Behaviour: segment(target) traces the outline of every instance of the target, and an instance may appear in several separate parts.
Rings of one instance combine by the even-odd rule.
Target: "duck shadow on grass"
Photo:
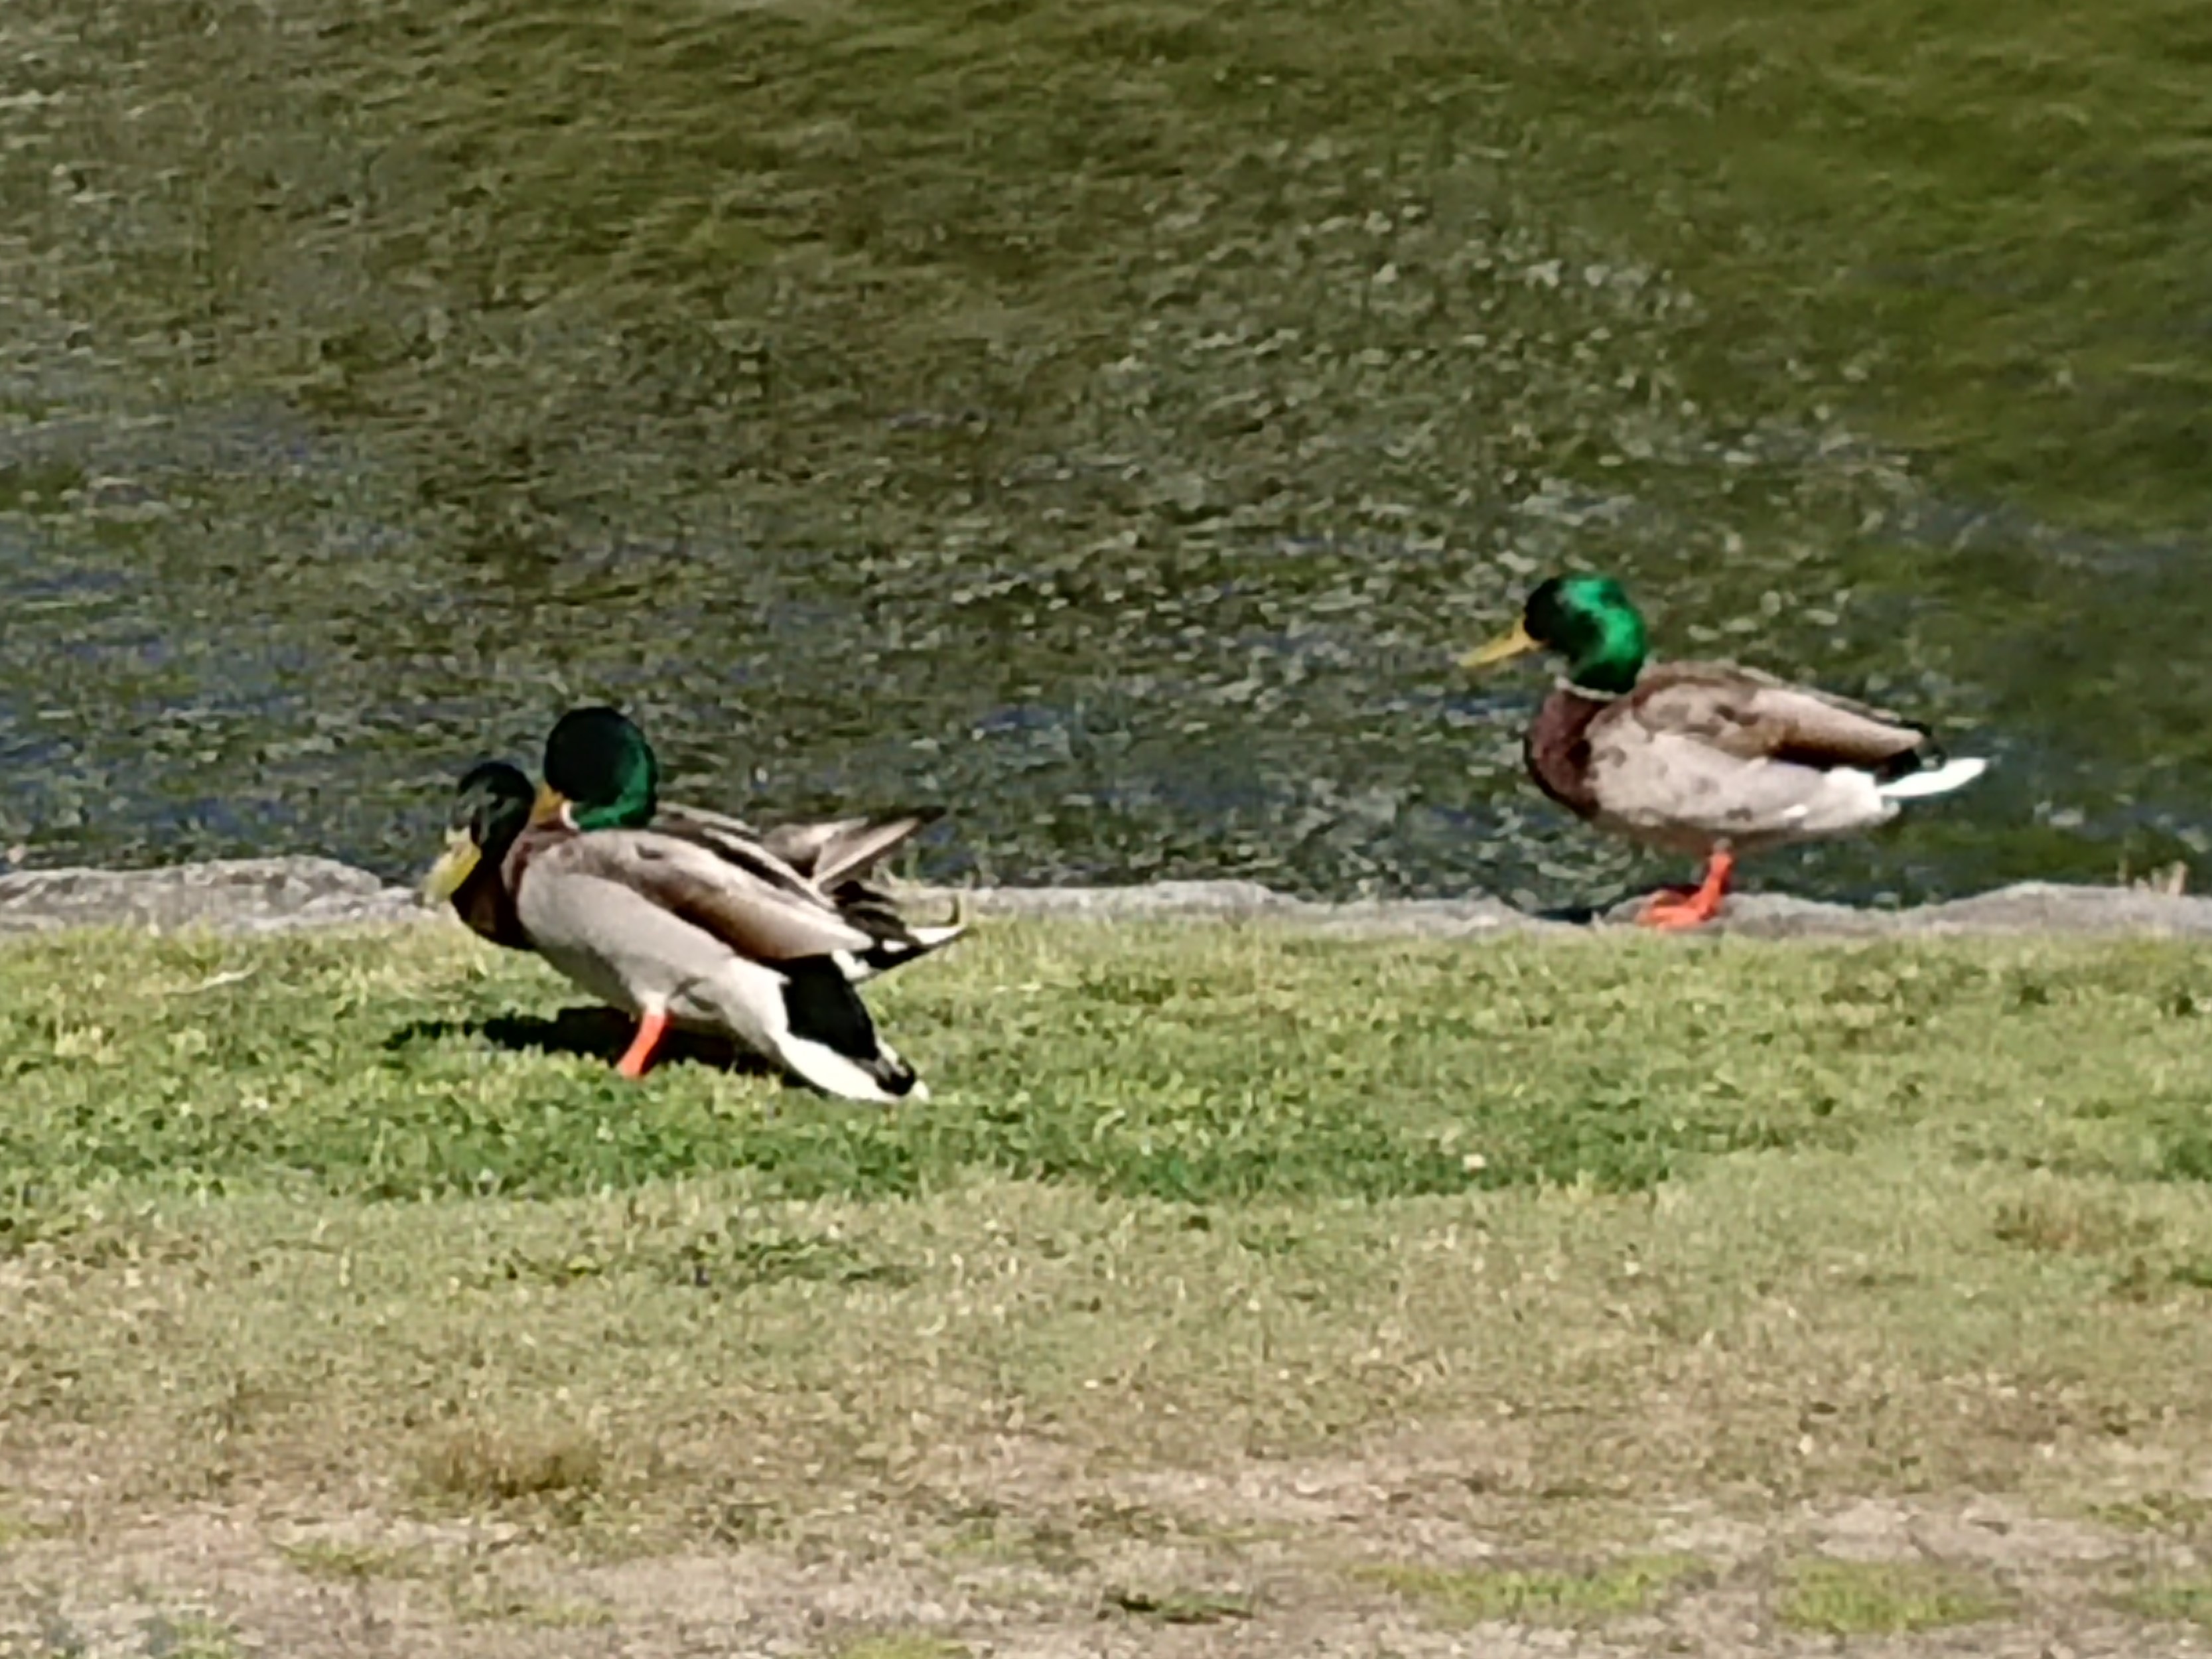
[[[553,1018],[508,1013],[472,1020],[429,1019],[411,1021],[394,1030],[384,1042],[388,1052],[459,1037],[478,1038],[507,1050],[598,1059],[611,1067],[629,1046],[635,1030],[635,1020],[616,1009],[586,1004],[563,1008]],[[655,1072],[678,1062],[690,1062],[739,1073],[767,1076],[779,1074],[767,1060],[726,1038],[672,1029],[664,1040],[653,1064]]]

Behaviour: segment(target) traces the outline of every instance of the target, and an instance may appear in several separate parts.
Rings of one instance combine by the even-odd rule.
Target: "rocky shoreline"
[[[198,863],[131,872],[76,868],[21,871],[0,877],[0,937],[90,926],[251,933],[328,926],[416,923],[444,915],[422,908],[411,889],[390,885],[371,872],[320,857],[291,856]],[[974,915],[1101,921],[1138,920],[1282,923],[1326,933],[1455,937],[1517,931],[1571,936],[1626,925],[1635,902],[1583,921],[1532,915],[1496,898],[1310,902],[1242,880],[1164,882],[1122,887],[989,888],[961,890]],[[1978,933],[2212,937],[2212,898],[2139,889],[2024,883],[1961,899],[1904,909],[1870,909],[1757,892],[1735,897],[1710,932],[1772,938],[1838,938]],[[919,907],[949,902],[952,889],[908,889]]]

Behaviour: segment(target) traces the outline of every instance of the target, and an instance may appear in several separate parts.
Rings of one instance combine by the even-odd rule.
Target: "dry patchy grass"
[[[1987,1583],[1954,1570],[1917,1563],[1820,1560],[1796,1562],[1787,1570],[1778,1616],[1786,1627],[1838,1636],[1897,1635],[1996,1620],[2010,1611],[2010,1602]]]
[[[1364,1569],[1362,1576],[1431,1607],[1439,1615],[1458,1623],[1504,1622],[1576,1625],[1595,1623],[1647,1610],[1659,1596],[1701,1570],[1701,1564],[1691,1558],[1631,1558],[1584,1568],[1527,1569],[1486,1566],[1454,1568],[1395,1565]]]
[[[1998,1492],[2108,1541],[2102,1617],[2191,1529],[2211,1402],[2212,1310],[2191,1264],[2212,1259],[2212,1208],[2191,1160],[2206,1095],[2195,1008],[2212,1000],[2197,953],[2170,945],[1327,941],[1268,930],[1005,927],[881,993],[882,1015],[941,1089],[927,1112],[865,1115],[706,1064],[620,1086],[600,1055],[539,1048],[564,994],[541,969],[439,930],[277,941],[49,939],[0,951],[11,1105],[0,1133],[9,1203],[0,1376],[25,1563],[100,1559],[149,1517],[267,1516],[268,1606],[319,1583],[421,1632],[635,1631],[754,1584],[735,1619],[830,1617],[814,1649],[887,1631],[974,1645],[1097,1618],[1198,1644],[1380,1619],[1407,1653],[1467,1619],[1680,1621],[1771,1579],[1780,1626],[1908,1630],[1965,1614],[1946,1591],[1680,1534],[1686,1514],[1773,1539],[1847,1499]],[[286,1546],[280,1521],[343,1522]]]

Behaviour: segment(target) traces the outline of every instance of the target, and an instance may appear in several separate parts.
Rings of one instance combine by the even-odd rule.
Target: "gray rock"
[[[1225,879],[1170,881],[1122,886],[1003,887],[960,890],[964,902],[979,915],[1008,915],[1046,918],[1123,920],[1158,917],[1239,919],[1295,913],[1304,902],[1254,882]],[[919,903],[949,902],[954,889],[912,888],[902,890]]]
[[[1486,896],[1455,900],[1313,902],[1242,880],[1184,880],[1122,886],[957,889],[957,892],[974,915],[1096,921],[1271,921],[1339,934],[1453,936],[1504,929],[1548,929],[1556,926]],[[949,903],[957,890],[908,886],[899,890],[901,900],[921,909]]]
[[[166,931],[192,927],[246,933],[331,925],[399,921],[425,915],[410,890],[388,886],[373,874],[328,859],[294,856],[217,861],[136,871],[107,871],[78,868],[17,872],[0,878],[0,936],[81,927],[132,927]]]
[[[1117,887],[971,889],[964,896],[975,914],[1093,920],[1273,921],[1343,935],[1405,934],[1450,937],[1521,931],[1601,933],[1632,925],[1646,900],[1641,896],[1622,901],[1599,915],[1590,929],[1534,916],[1486,896],[1455,900],[1310,902],[1243,881],[1188,881]],[[2028,882],[1966,898],[1905,910],[1864,908],[1776,893],[1740,893],[1730,896],[1717,921],[1697,934],[1775,939],[1840,939],[1956,933],[2173,936],[2212,935],[2212,900],[2139,890]],[[916,902],[943,902],[951,890],[915,889]]]
[[[1907,933],[1960,933],[2106,934],[2202,937],[2212,934],[2212,898],[2147,890],[2093,887],[2032,881],[1898,915],[1898,930]]]
[[[451,915],[420,908],[412,891],[336,861],[311,856],[228,860],[140,871],[72,869],[19,872],[0,878],[0,936],[77,927],[114,926],[252,933],[319,926],[410,922]],[[1108,886],[962,889],[960,896],[975,915],[1098,921],[1267,921],[1340,936],[1480,937],[1510,932],[1601,935],[1632,923],[1642,897],[1612,907],[1589,928],[1540,918],[1483,895],[1453,900],[1311,902],[1243,880],[1213,880]],[[1705,933],[1784,939],[1990,934],[2212,937],[2212,900],[2148,890],[2030,883],[1908,911],[1870,910],[1769,893],[1735,894]],[[902,898],[933,909],[950,901],[953,889],[902,888]]]
[[[1868,909],[1774,894],[1736,894],[1727,901],[1719,917],[1699,934],[1725,933],[1767,938],[1846,938],[1888,936],[2043,934],[2079,936],[2212,936],[2212,899],[2142,890],[2030,882],[1960,899],[1903,910]],[[1603,927],[1631,925],[1645,901],[1639,896],[1614,906],[1599,920]]]

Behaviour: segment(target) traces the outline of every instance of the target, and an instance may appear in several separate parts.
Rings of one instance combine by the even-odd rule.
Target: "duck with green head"
[[[1638,920],[1665,929],[1699,926],[1719,914],[1738,854],[1790,843],[1863,834],[1894,818],[1905,801],[1954,791],[1986,770],[1984,759],[1945,760],[1926,728],[1877,709],[1729,663],[1648,662],[1646,625],[1618,581],[1597,575],[1547,579],[1530,593],[1510,634],[1462,658],[1462,665],[1479,671],[1529,653],[1547,652],[1565,658],[1567,672],[1540,706],[1524,738],[1524,757],[1532,778],[1547,796],[1600,828],[1650,846],[1703,856],[1704,877],[1693,892],[1655,896]]]
[[[516,918],[512,899],[501,874],[503,854],[531,821],[537,793],[521,769],[504,761],[488,760],[471,768],[458,782],[442,854],[425,880],[425,895],[432,902],[448,901],[460,918],[480,936],[504,947],[526,951],[532,948]]]
[[[883,1103],[928,1097],[910,1068],[879,1038],[854,984],[949,943],[963,927],[907,928],[891,905],[858,878],[905,835],[876,836],[861,853],[838,847],[811,878],[720,814],[657,816],[658,762],[635,726],[611,710],[581,710],[564,718],[547,746],[546,785],[533,796],[518,769],[489,762],[465,777],[447,850],[424,884],[432,902],[451,901],[474,928],[498,942],[535,951],[582,988],[638,1016],[638,1033],[617,1068],[627,1077],[642,1076],[671,1026],[714,1032],[738,1040],[829,1093]]]
[[[696,806],[660,802],[658,759],[637,724],[612,707],[593,706],[568,712],[548,737],[544,760],[544,795],[575,802],[576,820],[586,829],[651,829],[705,846],[740,864],[758,864],[763,857],[787,867],[826,896],[842,915],[871,933],[877,941],[868,951],[840,959],[856,983],[940,948],[967,931],[964,910],[956,895],[948,922],[933,926],[910,926],[889,893],[866,878],[884,859],[944,814],[938,807],[782,824],[759,830],[732,817]]]

